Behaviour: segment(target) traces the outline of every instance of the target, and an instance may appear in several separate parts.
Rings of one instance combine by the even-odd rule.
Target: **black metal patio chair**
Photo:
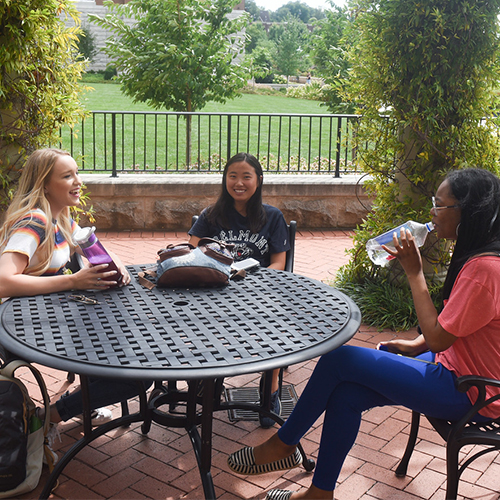
[[[500,398],[500,393],[486,400],[486,386],[500,388],[500,381],[472,375],[459,377],[456,381],[458,391],[465,392],[474,386],[479,390],[479,397],[471,409],[461,420],[453,422],[426,416],[427,419],[439,434],[446,441],[446,461],[447,477],[446,500],[456,500],[458,491],[459,480],[462,473],[473,461],[487,453],[500,450],[500,418],[486,423],[476,423],[471,420],[478,411]],[[409,438],[405,452],[395,472],[396,476],[401,477],[406,475],[409,461],[416,443],[421,414],[413,410]],[[459,459],[460,450],[467,445],[481,445],[481,448],[460,464]]]
[[[295,245],[297,226],[296,221],[291,220],[288,225],[290,249],[286,253],[285,271],[289,272],[293,272],[295,251]],[[226,395],[230,398],[240,398],[244,401],[250,402],[255,399],[254,388],[234,388],[226,390]],[[167,388],[161,381],[155,382],[153,391],[151,392],[150,399],[152,399],[161,393],[166,392],[172,393],[177,391],[177,385],[175,381],[167,381]],[[266,374],[264,382],[264,387],[263,391],[264,395],[262,407],[267,406],[269,409],[271,394],[271,372]],[[281,368],[279,375],[279,394],[281,400],[283,387],[283,372],[284,368]],[[193,215],[191,223],[192,227],[198,219],[199,215]],[[286,406],[289,406],[287,413],[290,413],[293,408],[293,403],[291,402]],[[245,419],[244,416],[236,419]],[[219,388],[223,390],[222,383]],[[246,416],[246,411],[242,413]]]

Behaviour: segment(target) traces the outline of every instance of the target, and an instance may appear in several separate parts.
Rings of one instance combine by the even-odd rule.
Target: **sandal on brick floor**
[[[266,500],[289,500],[293,493],[294,492],[289,490],[273,489],[268,492],[266,496]]]
[[[228,458],[228,465],[231,470],[239,474],[246,475],[257,475],[271,472],[291,469],[300,466],[302,463],[302,456],[298,450],[286,458],[273,462],[261,465],[256,465],[254,457],[253,447],[246,447],[232,454]]]
[[[105,408],[100,408],[91,411],[91,426],[99,426],[109,422],[112,420],[112,413],[109,409]],[[83,423],[83,414],[74,417],[78,420]]]

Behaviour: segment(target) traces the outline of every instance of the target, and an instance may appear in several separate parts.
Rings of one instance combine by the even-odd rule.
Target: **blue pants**
[[[93,410],[105,406],[114,404],[136,397],[140,392],[140,384],[136,381],[130,381],[107,379],[95,379],[89,378],[89,389],[91,408]],[[81,391],[77,391],[67,396],[61,397],[56,403],[57,410],[62,420],[66,421],[74,417],[83,413],[82,395]],[[153,383],[150,381],[143,381],[144,387],[144,391]]]
[[[434,353],[427,352],[415,359],[373,349],[350,346],[344,346],[321,357],[293,412],[278,432],[278,436],[287,445],[296,445],[323,412],[325,413],[317,462],[312,483],[318,488],[329,491],[334,490],[339,473],[346,457],[354,443],[359,430],[362,412],[376,406],[400,405],[427,415],[450,420],[459,420],[472,406],[466,393],[459,392],[455,386],[456,376],[440,364],[425,362],[434,360]],[[479,416],[478,420],[488,420]]]

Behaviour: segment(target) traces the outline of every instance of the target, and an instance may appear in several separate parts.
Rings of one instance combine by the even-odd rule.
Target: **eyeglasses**
[[[433,207],[434,210],[438,210],[452,208],[456,208],[460,206],[458,204],[446,206],[437,206],[435,197],[432,197],[431,199]]]
[[[94,305],[99,303],[97,300],[87,297],[83,295],[69,295],[68,298],[73,301],[78,302],[85,304],[89,304]]]

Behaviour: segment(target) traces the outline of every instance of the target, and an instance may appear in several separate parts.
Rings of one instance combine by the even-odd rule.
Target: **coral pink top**
[[[500,380],[500,256],[480,256],[472,259],[465,264],[457,277],[449,298],[445,303],[445,307],[439,316],[438,321],[445,330],[458,338],[453,345],[444,351],[436,354],[435,360],[459,376],[468,375],[477,375]],[[497,419],[500,415],[500,399],[479,412],[484,416]],[[500,393],[500,389],[487,387],[487,398]],[[476,388],[467,391],[469,397],[473,403],[478,393]]]

